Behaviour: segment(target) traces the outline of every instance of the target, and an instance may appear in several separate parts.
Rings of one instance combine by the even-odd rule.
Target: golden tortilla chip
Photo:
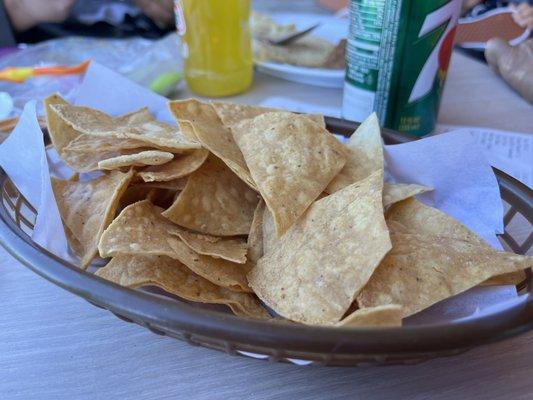
[[[126,128],[122,129],[117,132],[117,137],[139,140],[159,149],[175,153],[186,153],[196,149],[200,149],[201,145],[196,141],[194,141],[184,135],[179,127],[156,121],[142,123],[134,126],[130,125]]]
[[[205,161],[209,153],[206,149],[201,149],[179,157],[161,166],[154,166],[146,168],[137,173],[145,182],[162,181],[169,181],[184,177],[197,170]]]
[[[140,141],[160,150],[178,153],[187,152],[192,150],[202,148],[199,143],[188,138],[183,135],[178,127],[155,121],[145,121],[144,118],[128,118],[122,117],[114,118],[100,111],[86,107],[75,106],[68,104],[58,104],[54,105],[50,105],[50,110],[65,123],[80,133],[93,136],[100,136],[132,139]]]
[[[245,293],[236,293],[215,285],[202,277],[195,274],[183,264],[176,260],[169,257],[148,255],[121,255],[114,258],[104,267],[97,270],[96,275],[125,287],[136,288],[147,286],[156,286],[170,293],[189,301],[213,304],[223,304],[228,306],[236,315],[240,315],[266,319],[270,317],[253,295]]]
[[[258,200],[257,194],[246,185],[219,159],[211,155],[198,170],[191,174],[184,189],[170,208],[163,212],[163,216],[177,224],[195,231],[216,236],[224,236],[245,235],[249,233],[253,216]]]
[[[345,162],[344,147],[325,129],[303,116],[285,112],[277,113],[265,113],[255,118],[243,121],[232,128],[235,140],[243,154],[251,174],[267,206],[273,215],[278,235],[282,235],[305,211],[309,206],[322,192],[331,180],[342,168]]]
[[[492,247],[468,228],[452,217],[435,208],[428,206],[421,202],[415,199],[408,199],[394,205],[386,214],[387,221],[394,221],[400,223],[411,233],[416,233],[424,235],[433,235],[448,236],[471,242],[481,246]],[[524,281],[526,276],[524,271],[517,271],[512,273],[494,277],[483,283],[485,285],[499,285],[511,284],[516,285]]]
[[[234,263],[224,260],[198,254],[183,242],[177,235],[182,230],[160,215],[162,210],[147,201],[141,201],[125,208],[120,214],[109,226],[102,235],[98,248],[102,257],[109,257],[122,254],[137,255],[164,255],[180,261],[194,272],[217,285],[240,291],[249,291],[246,278],[247,266]]]
[[[246,259],[247,245],[243,238],[228,238],[212,236],[189,231],[182,229],[178,229],[175,234],[188,246],[194,251],[200,254],[207,255],[216,258],[221,258],[235,263],[242,264],[246,263]]]
[[[133,172],[124,173],[115,171],[91,181],[81,182],[65,181],[52,179],[52,185],[58,208],[64,224],[78,241],[81,246],[72,245],[73,249],[77,252],[81,259],[81,267],[86,268],[97,253],[97,245],[104,230],[114,218],[119,201],[133,176]]]
[[[98,162],[121,155],[122,151],[141,148],[147,145],[143,142],[131,139],[121,139],[110,136],[93,136],[75,133],[78,136],[71,135],[63,141],[71,140],[66,144],[59,144],[57,150],[64,162],[77,172],[90,172],[98,169]],[[123,121],[124,125],[132,122],[145,120],[148,118],[152,118],[147,109],[142,109],[135,112],[127,114],[116,119]],[[66,124],[53,112],[49,112],[51,119],[61,122],[64,130],[73,130],[70,126]],[[60,104],[69,104],[65,102]]]
[[[343,327],[397,327],[402,325],[402,311],[400,305],[390,304],[392,305],[385,305],[369,308],[358,309],[336,324],[336,326]]]
[[[368,283],[357,297],[359,307],[364,308],[392,304],[402,305],[402,314],[404,318],[420,311],[440,301],[463,292],[496,275],[522,270],[533,266],[533,258],[494,250],[487,246],[451,237],[441,236],[428,236],[424,234],[415,234],[397,233],[392,230],[391,237],[393,245],[392,249],[385,257]]]
[[[157,150],[148,150],[146,151],[142,151],[138,153],[123,155],[104,160],[98,162],[98,169],[111,170],[124,167],[154,165],[159,165],[167,163],[173,159],[174,154]]]
[[[335,178],[330,182],[325,191],[331,194],[351,184],[367,177],[374,172],[384,168],[384,163],[383,148],[378,118],[374,112],[363,122],[351,136],[346,144],[348,150],[346,163],[343,168]]]
[[[44,104],[48,133],[53,145],[56,149],[59,155],[62,156],[63,152],[63,148],[67,146],[72,141],[80,136],[80,133],[72,127],[64,122],[52,109],[52,105],[68,105],[69,103],[58,94],[54,94],[44,99],[43,104]]]
[[[259,259],[263,256],[263,228],[262,224],[263,216],[265,208],[265,204],[263,200],[260,200],[255,210],[247,242],[248,252],[248,258],[251,263],[256,264]]]
[[[414,196],[420,194],[433,190],[434,189],[425,186],[416,184],[390,183],[385,183],[383,191],[383,198],[384,208],[388,209],[391,205]]]
[[[471,242],[478,245],[490,247],[486,242],[454,218],[435,208],[428,206],[414,198],[410,198],[395,204],[387,211],[386,216],[387,221],[394,221],[401,224],[412,233],[429,236],[429,235],[446,236]]]
[[[169,109],[184,131],[183,121],[185,121],[193,127],[194,135],[202,145],[218,157],[241,179],[253,189],[257,188],[251,176],[242,154],[239,148],[235,142],[230,129],[224,126],[211,104],[203,103],[195,99],[175,101],[169,102]]]
[[[527,275],[525,271],[515,271],[517,272],[503,274],[493,277],[481,283],[481,285],[485,286],[498,285],[518,285],[523,283],[527,279]]]
[[[238,123],[244,120],[254,118],[262,114],[269,112],[282,112],[287,110],[250,105],[221,102],[211,102],[217,114],[225,126],[229,128]],[[325,121],[323,115],[313,114],[302,114],[311,120],[325,128]]]
[[[104,152],[116,152],[118,156],[120,151],[147,147],[145,143],[141,141],[130,139],[121,139],[111,136],[99,136],[81,135],[69,143],[63,150],[73,154]],[[97,155],[93,156],[97,158]]]
[[[382,172],[378,171],[369,177],[312,204],[304,215],[280,238],[275,249],[263,256],[248,275],[249,283],[255,292],[266,304],[283,317],[308,324],[333,324],[339,321],[348,309],[359,292],[365,285],[384,256],[392,247],[383,215],[382,198]]]

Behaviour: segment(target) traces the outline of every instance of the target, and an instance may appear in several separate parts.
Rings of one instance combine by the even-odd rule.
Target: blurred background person
[[[27,43],[34,43],[52,38],[73,35],[122,38],[136,35],[149,38],[158,38],[172,30],[174,26],[173,0],[19,0],[0,0],[0,47],[9,46],[22,42]]]

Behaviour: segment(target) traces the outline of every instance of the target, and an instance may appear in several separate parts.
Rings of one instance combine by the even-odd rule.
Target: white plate
[[[270,62],[255,62],[257,70],[263,73],[283,79],[291,81],[310,85],[333,88],[343,88],[345,70],[337,70],[317,68],[312,68],[295,66]]]
[[[300,83],[317,86],[333,88],[342,88],[344,83],[344,78],[345,70],[340,70],[303,67],[277,63],[260,61],[255,63],[260,72],[283,79]],[[319,22],[323,24],[313,31],[312,35],[326,39],[335,44],[342,39],[347,37],[348,27],[348,19],[338,19],[328,16],[326,17],[318,15],[280,14],[273,17],[275,21],[281,24],[287,24],[294,23],[299,30]]]

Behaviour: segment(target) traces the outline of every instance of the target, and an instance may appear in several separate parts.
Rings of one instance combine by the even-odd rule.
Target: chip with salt
[[[150,147],[154,147],[161,150],[176,153],[188,152],[192,150],[202,148],[199,143],[188,138],[181,133],[179,127],[170,125],[156,121],[147,121],[143,118],[122,117],[114,118],[100,111],[87,107],[75,106],[68,104],[53,104],[49,107],[52,113],[64,123],[80,133],[93,136],[99,136],[123,138],[131,139],[141,141]]]
[[[210,155],[200,168],[189,176],[185,187],[171,207],[163,212],[163,216],[179,225],[199,232],[216,236],[224,236],[245,235],[249,233],[253,216],[258,200],[257,194],[240,180],[219,158]]]
[[[426,205],[418,200],[410,198],[395,204],[387,211],[386,216],[387,221],[394,221],[401,224],[412,233],[416,233],[422,235],[427,235],[448,236],[471,242],[481,246],[489,246],[486,242],[454,218],[435,208]]]
[[[64,122],[52,109],[52,105],[65,105],[69,103],[58,94],[53,94],[44,99],[43,104],[44,104],[47,128],[51,141],[57,152],[63,158],[63,149],[72,141],[80,136],[80,133],[72,127]],[[68,164],[68,160],[64,161]]]
[[[375,307],[358,309],[336,324],[336,326],[343,327],[397,327],[402,325],[402,311],[400,305],[391,304],[389,305],[383,305]]]
[[[73,249],[77,252],[81,259],[81,267],[86,268],[97,253],[97,246],[103,231],[114,218],[121,197],[133,176],[133,172],[123,173],[116,170],[111,173],[90,181],[81,182],[67,181],[52,179],[52,186],[60,214],[64,224],[77,240],[80,246],[72,245]]]
[[[203,103],[195,99],[189,99],[187,100],[173,101],[169,102],[169,107],[173,115],[183,129],[183,122],[192,127],[194,137],[206,148],[218,157],[241,179],[254,190],[256,186],[251,176],[242,154],[234,140],[230,129],[224,126],[211,104]]]
[[[250,119],[268,112],[279,112],[287,110],[243,104],[237,104],[225,102],[212,102],[214,109],[224,125],[230,128],[234,125],[246,119]],[[313,114],[303,114],[303,115],[325,128],[325,121],[323,115]]]
[[[155,165],[161,165],[169,162],[174,158],[174,154],[158,150],[146,150],[131,154],[127,154],[103,160],[98,162],[98,168],[104,170],[112,170],[124,167],[138,166]]]
[[[382,198],[382,172],[378,171],[364,180],[360,181],[314,203],[307,211],[279,240],[276,247],[259,260],[248,276],[250,286],[265,303],[280,315],[291,320],[311,324],[335,324],[342,318],[359,292],[365,285],[384,256],[391,247],[388,231],[383,215]]]
[[[253,295],[245,293],[237,293],[216,285],[196,274],[177,260],[165,256],[143,255],[121,255],[115,257],[104,267],[97,270],[96,275],[125,287],[136,288],[148,286],[156,286],[170,293],[189,301],[214,304],[223,304],[228,306],[236,315],[240,315],[264,319],[269,318],[268,314]]]
[[[344,148],[327,130],[304,116],[285,112],[262,114],[252,119],[245,120],[233,126],[232,131],[236,142],[245,158],[247,165],[261,195],[273,215],[278,235],[282,235],[305,211],[309,206],[322,192],[331,180],[342,168],[345,162]]]
[[[87,172],[97,170],[99,161],[119,156],[123,151],[145,147],[145,143],[137,140],[129,139],[120,139],[113,136],[93,136],[75,133],[78,136],[69,135],[65,140],[72,139],[67,144],[62,147],[60,155],[67,165],[78,172]],[[142,109],[138,111],[116,118],[126,124],[151,118],[151,114],[146,115],[147,110]],[[67,131],[75,131],[70,126],[66,124],[52,112],[49,112],[50,118],[55,119],[62,123],[62,129]],[[55,135],[51,134],[51,137]]]
[[[102,257],[110,257],[122,254],[137,255],[164,255],[179,260],[194,272],[217,285],[240,291],[249,291],[245,274],[249,271],[247,266],[230,262],[219,258],[215,258],[199,254],[194,251],[176,235],[181,229],[161,216],[162,209],[153,205],[148,201],[142,201],[126,207],[104,232],[99,243],[98,249]]]
[[[415,199],[408,199],[394,205],[389,210],[386,215],[387,222],[392,221],[402,224],[405,228],[414,233],[425,235],[433,235],[448,236],[471,242],[481,246],[491,247],[484,240],[454,218],[435,208],[428,206],[421,202]],[[524,271],[518,271],[493,277],[483,284],[517,284],[524,281],[526,276]]]
[[[331,194],[351,184],[367,177],[374,172],[384,168],[383,148],[378,118],[374,112],[363,122],[351,136],[346,144],[347,150],[347,156],[346,163],[343,168],[339,173],[328,185],[325,191]]]
[[[137,173],[145,182],[162,181],[169,181],[187,176],[198,169],[205,161],[209,153],[206,149],[200,149],[184,155],[176,157],[172,161],[160,166],[156,166],[148,167]]]
[[[383,260],[368,283],[357,297],[359,307],[364,308],[392,304],[402,305],[402,317],[406,317],[422,310],[440,301],[463,292],[496,275],[519,271],[533,266],[533,258],[494,250],[487,246],[447,236],[431,236],[420,234],[397,233],[392,228],[391,235],[393,247]]]

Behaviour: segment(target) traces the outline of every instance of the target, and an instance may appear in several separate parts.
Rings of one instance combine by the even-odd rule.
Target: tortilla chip
[[[395,204],[387,211],[386,216],[387,221],[394,221],[400,223],[411,233],[415,233],[428,236],[432,235],[443,236],[447,236],[471,242],[480,246],[490,247],[486,242],[454,218],[435,208],[428,206],[414,198],[410,198]]]
[[[118,156],[120,151],[147,147],[145,143],[137,140],[129,139],[121,139],[111,136],[100,136],[80,135],[68,144],[64,149],[64,151],[68,151],[69,153],[76,154],[102,152],[116,152]]]
[[[527,276],[525,271],[515,271],[517,272],[508,273],[495,276],[481,283],[481,285],[487,286],[494,285],[517,285],[521,284],[526,280]]]
[[[161,166],[154,166],[146,168],[137,173],[145,182],[162,181],[169,181],[184,177],[197,170],[205,161],[209,153],[206,149],[201,149],[177,158]]]
[[[156,286],[170,293],[189,301],[213,304],[223,304],[228,306],[235,314],[257,318],[269,318],[268,313],[252,295],[244,293],[236,293],[215,285],[202,277],[195,274],[180,262],[169,257],[148,255],[122,255],[113,258],[106,266],[97,270],[96,275],[126,287],[135,288],[146,286]]]
[[[163,151],[168,151],[176,153],[181,153],[201,148],[199,143],[188,138],[183,135],[178,127],[155,121],[145,121],[144,118],[128,118],[122,117],[114,118],[100,111],[86,107],[75,106],[67,104],[50,105],[50,109],[65,123],[80,133],[93,136],[99,136],[123,138],[137,140]]]
[[[367,177],[374,172],[384,168],[383,145],[382,146],[381,132],[377,116],[374,112],[361,124],[348,140],[346,146],[348,150],[346,163],[343,168],[335,178],[330,182],[325,191],[331,194],[351,184]]]
[[[336,326],[343,327],[397,327],[402,325],[402,321],[401,306],[394,304],[390,305],[386,305],[369,308],[358,309],[336,324]]]
[[[522,270],[533,266],[533,258],[494,250],[487,246],[447,236],[428,236],[424,234],[415,234],[397,233],[392,230],[391,237],[393,245],[392,249],[385,257],[368,283],[357,297],[359,307],[364,308],[392,304],[402,305],[402,314],[404,318],[420,311],[442,300],[465,291],[496,275]]]
[[[260,200],[255,210],[247,242],[248,252],[248,260],[255,265],[259,259],[263,256],[263,229],[262,224],[263,216],[265,208],[265,204],[263,200]]]
[[[56,148],[63,161],[73,169],[78,172],[90,172],[98,169],[98,162],[107,159],[121,155],[121,151],[145,147],[145,143],[140,141],[129,139],[119,139],[115,137],[102,136],[96,137],[78,133],[65,123],[53,112],[49,110],[50,119],[63,124],[62,129],[68,132],[76,132],[65,137],[63,143],[58,143]],[[147,110],[142,109],[118,118],[126,124],[132,121],[139,121],[151,118],[151,114],[146,115]],[[69,104],[65,102],[63,104]]]
[[[240,291],[249,291],[246,278],[247,266],[237,264],[224,260],[198,254],[185,244],[177,235],[182,230],[160,215],[162,210],[147,201],[142,201],[126,207],[110,225],[102,235],[98,248],[102,257],[116,256],[121,254],[140,255],[164,255],[180,261],[194,272],[217,285]]]
[[[46,120],[49,135],[52,143],[60,156],[62,156],[64,147],[65,147],[72,141],[80,136],[80,133],[72,127],[64,122],[52,109],[52,105],[68,105],[68,102],[58,94],[54,94],[44,99],[43,102],[45,110]],[[68,164],[67,160],[64,161]]]
[[[360,181],[314,203],[300,219],[279,240],[277,247],[271,252],[263,256],[248,275],[249,283],[255,292],[266,304],[283,317],[308,324],[334,324],[341,319],[391,246],[387,227],[383,218],[382,195],[382,172],[378,171],[365,180]]]
[[[238,123],[244,120],[254,118],[262,114],[269,112],[282,112],[287,110],[265,107],[250,105],[221,102],[211,102],[217,114],[225,126],[229,128]],[[314,122],[325,128],[325,121],[323,116],[318,114],[302,114]]]
[[[343,146],[325,129],[303,116],[285,112],[265,113],[253,119],[243,121],[232,128],[235,140],[243,154],[252,176],[267,206],[273,215],[278,235],[282,235],[305,211],[309,206],[322,192],[331,180],[343,167],[345,159]]]
[[[253,189],[257,188],[251,176],[242,154],[240,150],[235,142],[231,132],[222,122],[216,113],[212,105],[201,102],[195,99],[176,101],[169,102],[169,107],[171,112],[179,123],[180,127],[184,130],[183,122],[185,121],[193,127],[194,135],[202,145],[218,157],[241,179]]]
[[[195,231],[216,236],[224,236],[245,235],[249,233],[253,216],[258,200],[257,194],[241,181],[221,160],[211,155],[198,170],[191,174],[185,187],[171,207],[163,212],[163,216],[177,224]]]
[[[414,196],[420,194],[433,190],[434,189],[425,186],[416,184],[390,183],[385,183],[383,191],[383,198],[384,208],[388,209],[391,205]]]
[[[268,61],[280,64],[286,64],[304,67],[315,68],[321,68],[328,59],[330,54],[335,50],[335,45],[328,40],[312,35],[307,35],[296,40],[286,45],[281,46],[272,44],[264,40],[254,40],[254,60]]]
[[[425,235],[433,235],[448,236],[467,241],[482,246],[493,248],[468,228],[452,217],[435,208],[426,205],[415,199],[408,199],[393,206],[386,214],[387,222],[393,221],[401,224],[411,233],[417,233]],[[526,279],[526,275],[524,271],[517,271],[512,273],[495,276],[483,283],[483,285],[505,285],[509,284],[516,285],[521,283]]]
[[[235,263],[242,264],[246,264],[246,255],[247,249],[246,242],[241,238],[225,238],[202,234],[185,230],[186,229],[178,229],[176,234],[186,245],[199,254],[207,255],[216,258],[221,258]]]
[[[111,170],[126,167],[135,166],[158,165],[167,163],[174,158],[174,154],[157,150],[149,150],[137,153],[119,156],[104,160],[98,162],[98,169]]]
[[[73,249],[77,252],[81,259],[81,267],[86,268],[97,253],[97,246],[103,231],[114,218],[119,201],[133,176],[133,172],[124,173],[114,171],[109,174],[91,181],[81,182],[65,181],[52,179],[53,190],[64,225],[70,230],[81,246],[76,249],[77,245],[72,245]]]
[[[142,123],[153,121],[155,120],[153,116],[147,107],[144,107],[132,112],[124,114],[116,118],[115,117],[115,121],[129,125],[136,125]]]
[[[200,149],[201,145],[197,142],[193,141],[182,133],[179,127],[156,121],[142,123],[122,129],[117,132],[118,137],[138,140],[146,143],[159,149],[175,153],[186,153],[196,149]]]

